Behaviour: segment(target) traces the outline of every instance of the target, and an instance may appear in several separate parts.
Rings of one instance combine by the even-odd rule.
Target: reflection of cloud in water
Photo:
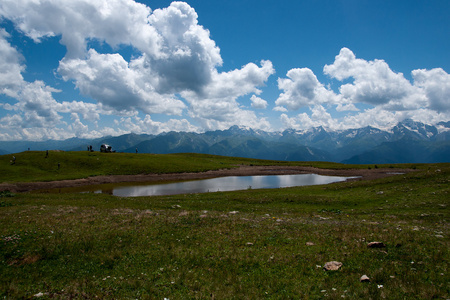
[[[244,190],[250,188],[255,189],[288,187],[312,185],[325,184],[336,182],[344,181],[350,177],[325,176],[314,174],[298,174],[296,175],[279,175],[257,176],[234,176],[224,177],[202,180],[191,181],[163,184],[155,184],[144,186],[118,187],[113,190],[113,194],[117,196],[146,196],[163,195],[197,193],[224,191]]]

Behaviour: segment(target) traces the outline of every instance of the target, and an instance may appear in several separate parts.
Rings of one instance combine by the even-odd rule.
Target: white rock
[[[360,281],[363,282],[370,282],[370,278],[366,275],[362,275],[364,276],[361,276]]]
[[[37,297],[41,297],[45,295],[48,295],[48,293],[44,293],[40,292],[32,296]]]
[[[325,264],[323,268],[323,269],[327,271],[335,271],[339,269],[343,264],[341,262],[335,261],[331,261],[326,263]]]
[[[367,247],[372,248],[383,248],[387,246],[384,243],[380,242],[371,242],[367,244]]]

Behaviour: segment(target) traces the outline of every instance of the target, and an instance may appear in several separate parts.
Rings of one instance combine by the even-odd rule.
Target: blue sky
[[[3,0],[0,4],[0,140],[36,140],[97,137],[124,134],[129,132],[155,134],[172,130],[201,132],[239,125],[270,131],[292,128],[303,131],[320,125],[332,130],[369,126],[388,128],[406,118],[431,124],[450,120],[450,1],[402,1],[323,0],[293,1],[245,0],[240,1],[196,0],[182,2],[117,0]]]

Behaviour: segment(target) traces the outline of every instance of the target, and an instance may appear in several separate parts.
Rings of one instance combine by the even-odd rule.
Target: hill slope
[[[377,163],[381,164],[394,163],[413,163],[417,162],[424,163],[450,162],[450,141],[438,142],[431,143],[415,140],[402,139],[398,141],[384,143],[376,147],[371,150],[355,156],[347,160],[344,160],[344,163],[355,164],[360,164]]]

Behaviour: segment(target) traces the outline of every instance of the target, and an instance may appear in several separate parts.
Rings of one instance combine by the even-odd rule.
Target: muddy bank
[[[369,180],[391,176],[400,173],[407,173],[413,171],[409,169],[353,169],[345,170],[323,169],[309,167],[287,166],[243,166],[233,169],[227,169],[195,173],[180,173],[158,174],[124,175],[98,176],[81,179],[44,182],[12,183],[4,183],[0,184],[0,191],[7,190],[14,192],[24,192],[43,189],[47,189],[84,186],[109,183],[140,182],[147,182],[149,183],[203,179],[226,176],[237,176],[270,175],[313,174],[332,176],[358,176],[361,177],[353,180]]]

